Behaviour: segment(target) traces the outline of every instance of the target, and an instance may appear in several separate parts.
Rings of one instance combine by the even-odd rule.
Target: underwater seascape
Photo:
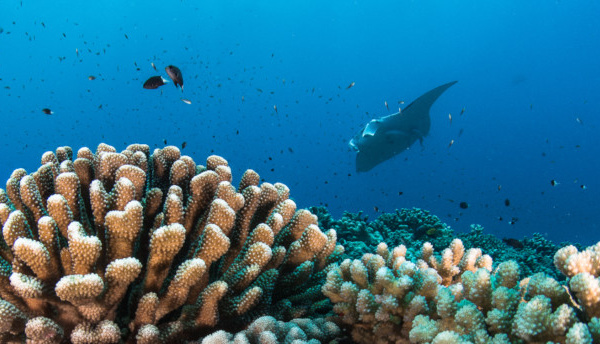
[[[363,1],[55,1],[5,0],[0,5],[0,103],[2,107],[0,180],[0,343],[267,343],[300,341],[350,343],[600,343],[600,139],[600,63],[599,1]]]

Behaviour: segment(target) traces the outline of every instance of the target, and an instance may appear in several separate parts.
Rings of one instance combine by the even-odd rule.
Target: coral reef
[[[414,208],[383,214],[371,222],[361,214],[347,214],[335,221],[323,207],[297,210],[285,184],[261,183],[258,173],[247,169],[235,189],[227,160],[213,154],[202,167],[172,146],[150,152],[148,145],[131,145],[121,152],[102,143],[95,152],[82,147],[74,160],[72,149],[64,146],[43,155],[40,168],[29,175],[24,169],[14,170],[0,194],[0,343],[50,344],[55,343],[205,343],[322,343],[343,341],[348,333],[356,343],[470,344],[539,343],[589,344],[600,341],[600,243],[587,248],[568,244],[560,248],[537,234],[532,238],[499,240],[474,224],[468,233],[457,233],[430,212]]]
[[[334,220],[324,207],[310,207],[311,211],[318,216],[320,227],[335,229],[338,235],[338,241],[346,248],[347,258],[358,259],[366,253],[373,252],[380,242],[385,242],[391,246],[406,245],[408,259],[415,259],[419,257],[421,247],[425,242],[429,242],[437,249],[442,249],[448,246],[454,238],[460,238],[466,249],[473,248],[481,248],[497,262],[513,260],[519,264],[523,275],[530,275],[541,271],[558,280],[563,280],[564,276],[553,266],[552,258],[559,248],[571,243],[563,243],[557,245],[545,239],[542,235],[535,233],[532,238],[524,238],[518,242],[522,245],[519,249],[508,245],[502,240],[492,235],[484,233],[484,228],[479,225],[471,225],[469,231],[465,233],[455,231],[436,216],[431,214],[427,211],[417,208],[396,210],[395,212],[381,214],[377,219],[370,221],[360,213],[354,214],[346,212],[339,220]]]
[[[570,279],[568,288],[542,272],[521,280],[520,266],[514,261],[501,262],[492,271],[492,258],[473,248],[466,250],[460,239],[454,239],[446,249],[437,254],[430,243],[423,244],[419,258],[412,261],[407,259],[407,249],[403,244],[389,251],[387,244],[380,243],[375,254],[364,254],[361,259],[347,259],[330,271],[322,290],[334,304],[334,310],[351,331],[353,340],[360,343],[547,343],[590,343],[600,341],[600,279],[600,243],[580,252],[573,246],[564,247],[557,252],[554,259],[557,268]]]
[[[94,154],[89,148],[80,148],[74,160],[72,150],[65,146],[44,154],[39,169],[31,174],[22,169],[15,170],[0,193],[0,223],[3,227],[0,242],[0,342],[57,343],[68,341],[75,343],[180,343],[186,340],[197,340],[218,330],[238,331],[266,313],[282,321],[327,311],[328,300],[319,292],[326,275],[343,252],[343,247],[336,244],[336,230],[321,231],[313,214],[306,210],[297,210],[286,185],[261,183],[257,172],[246,170],[237,189],[232,184],[231,170],[226,159],[210,155],[204,168],[172,146],[150,152],[148,145],[132,145],[122,152],[101,143]],[[328,322],[308,326],[299,320],[295,323],[305,332],[315,328],[332,331],[325,338],[337,332]],[[279,328],[272,319],[268,328]]]

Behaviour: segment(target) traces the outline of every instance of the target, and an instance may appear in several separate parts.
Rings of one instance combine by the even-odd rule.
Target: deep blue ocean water
[[[102,141],[122,150],[130,143],[148,143],[152,148],[187,143],[182,152],[202,165],[209,154],[218,154],[230,161],[236,182],[246,168],[254,168],[266,181],[287,183],[298,206],[326,205],[337,219],[344,211],[363,211],[373,219],[380,212],[406,207],[420,207],[431,211],[456,230],[465,231],[475,222],[497,236],[521,238],[538,231],[554,241],[569,240],[591,245],[600,239],[599,127],[600,89],[600,28],[597,18],[599,1],[387,1],[7,1],[0,3],[0,98],[1,110],[0,179],[6,180],[15,168],[37,169],[42,153],[64,145],[95,148]],[[417,143],[409,150],[365,173],[355,173],[355,155],[347,143],[370,119],[397,112],[399,100],[407,104],[430,89],[453,80],[459,80],[431,108],[432,128],[422,147]],[[183,93],[170,83],[156,90],[143,90],[142,83],[152,75],[164,75],[168,64],[179,66],[186,82]],[[44,107],[55,112],[49,116],[42,113]],[[459,202],[468,202],[468,209],[460,209]]]

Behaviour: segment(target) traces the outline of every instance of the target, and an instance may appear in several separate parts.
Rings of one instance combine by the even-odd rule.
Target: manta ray
[[[349,143],[350,147],[357,152],[356,161],[356,172],[367,172],[379,164],[403,152],[418,140],[422,143],[424,137],[428,135],[431,123],[429,111],[431,107],[441,94],[458,81],[453,81],[435,88],[422,95],[398,113],[371,120]]]

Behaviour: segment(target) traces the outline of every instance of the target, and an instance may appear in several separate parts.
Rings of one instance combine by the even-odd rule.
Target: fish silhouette
[[[371,120],[349,143],[350,147],[357,152],[356,161],[356,172],[367,172],[379,164],[403,152],[418,140],[422,143],[423,138],[428,135],[431,123],[429,111],[431,107],[441,94],[458,81],[454,81],[435,88],[422,95],[400,112],[387,116]]]
[[[167,80],[160,76],[154,76],[147,79],[143,85],[144,90],[145,89],[156,89],[161,86],[168,82]]]

